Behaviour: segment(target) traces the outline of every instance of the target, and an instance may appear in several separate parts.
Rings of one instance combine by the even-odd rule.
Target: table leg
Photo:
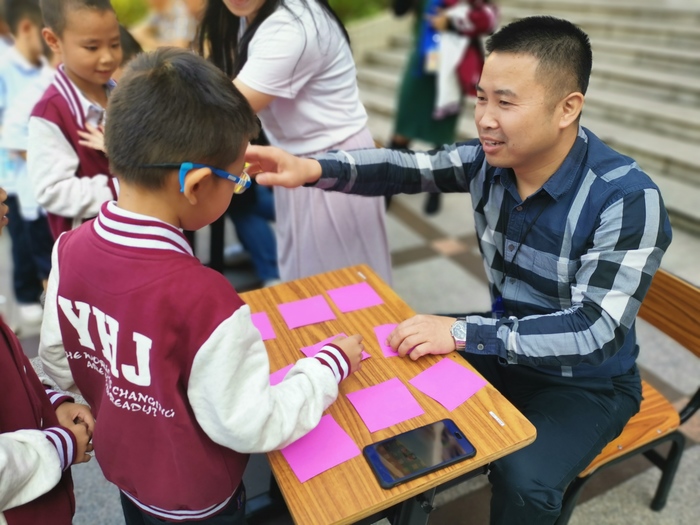
[[[398,506],[398,511],[391,525],[428,525],[429,515],[434,509],[433,504],[436,488],[432,489],[405,501]]]

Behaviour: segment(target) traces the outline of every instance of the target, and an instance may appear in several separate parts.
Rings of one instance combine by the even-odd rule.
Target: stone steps
[[[561,16],[580,26],[594,41],[601,38],[614,39],[621,41],[631,41],[650,46],[673,46],[679,49],[698,49],[700,45],[700,26],[666,23],[658,20],[654,21],[636,20],[627,18],[618,19],[596,14],[585,14],[576,12],[562,13],[536,11],[511,5],[503,5],[501,11],[501,19],[503,23],[535,14],[550,14],[554,16]]]
[[[676,217],[700,232],[700,156],[698,150],[700,133],[700,0],[501,0],[503,25],[514,19],[539,13],[563,17],[581,25],[590,34],[594,53],[594,65],[581,123],[615,149],[634,158],[662,189],[667,206]],[[357,69],[362,99],[368,110],[375,139],[383,143],[392,133],[397,91],[412,42],[409,32],[405,31],[388,40],[388,46],[365,53]],[[460,119],[457,136],[462,140],[476,137],[476,129],[473,120],[473,103],[468,103]],[[433,146],[414,144],[416,148]]]
[[[700,158],[697,154],[697,146],[687,143],[683,143],[643,131],[639,131],[626,125],[615,124],[601,118],[584,115],[582,123],[613,148],[634,158],[645,171],[652,177],[662,190],[666,204],[669,210],[689,227],[700,225],[700,186],[697,182],[700,171]],[[392,134],[395,109],[395,96],[390,92],[373,89],[362,82],[360,90],[361,99],[370,115],[370,127],[376,140],[385,143]],[[477,137],[472,108],[467,108],[463,112],[458,125],[458,140],[467,140]],[[420,148],[430,147],[431,145],[414,144],[413,147]],[[667,151],[672,151],[674,155],[665,155]]]

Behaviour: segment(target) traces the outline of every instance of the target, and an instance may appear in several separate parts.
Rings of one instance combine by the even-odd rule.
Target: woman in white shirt
[[[346,30],[326,0],[209,0],[203,18],[198,39],[199,49],[232,78],[235,85],[244,94],[259,117],[270,143],[297,155],[309,156],[332,149],[356,149],[373,147],[374,143],[367,126],[367,114],[359,99],[355,67]],[[391,264],[387,241],[383,198],[354,196],[308,188],[275,188],[277,244],[281,280],[290,280],[365,262],[389,283],[391,278]]]

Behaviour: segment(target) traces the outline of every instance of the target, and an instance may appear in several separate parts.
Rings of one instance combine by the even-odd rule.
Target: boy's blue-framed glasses
[[[184,192],[184,184],[186,175],[193,169],[206,168],[211,169],[213,173],[219,177],[229,180],[235,183],[234,194],[240,194],[247,190],[251,185],[251,178],[247,171],[250,165],[246,163],[242,172],[240,175],[235,175],[228,172],[212,166],[204,164],[187,162],[181,163],[166,163],[150,164],[139,166],[142,168],[179,169],[180,192]]]

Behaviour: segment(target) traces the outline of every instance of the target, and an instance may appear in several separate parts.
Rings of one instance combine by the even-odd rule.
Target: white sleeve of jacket
[[[0,434],[0,512],[28,503],[51,490],[60,480],[62,473],[62,463],[57,452],[57,448],[47,438],[46,433],[40,430],[20,430],[12,432]]]
[[[112,191],[109,185],[109,175],[105,174],[92,177],[77,177],[76,173],[79,163],[78,156],[57,125],[39,117],[31,117],[29,123],[29,136],[27,148],[27,169],[38,203],[49,212],[63,217],[79,219],[91,218],[97,215],[102,204],[113,199]]]
[[[63,344],[58,317],[57,293],[59,282],[58,249],[61,237],[54,244],[52,255],[52,265],[48,280],[38,353],[45,372],[63,391],[75,391],[73,378]]]
[[[324,411],[337,398],[339,377],[315,357],[300,359],[280,384],[271,387],[268,355],[260,334],[251,321],[249,306],[244,305],[218,326],[198,352],[192,365],[187,394],[197,420],[204,431],[216,443],[242,453],[266,452],[286,446],[317,426]]]

